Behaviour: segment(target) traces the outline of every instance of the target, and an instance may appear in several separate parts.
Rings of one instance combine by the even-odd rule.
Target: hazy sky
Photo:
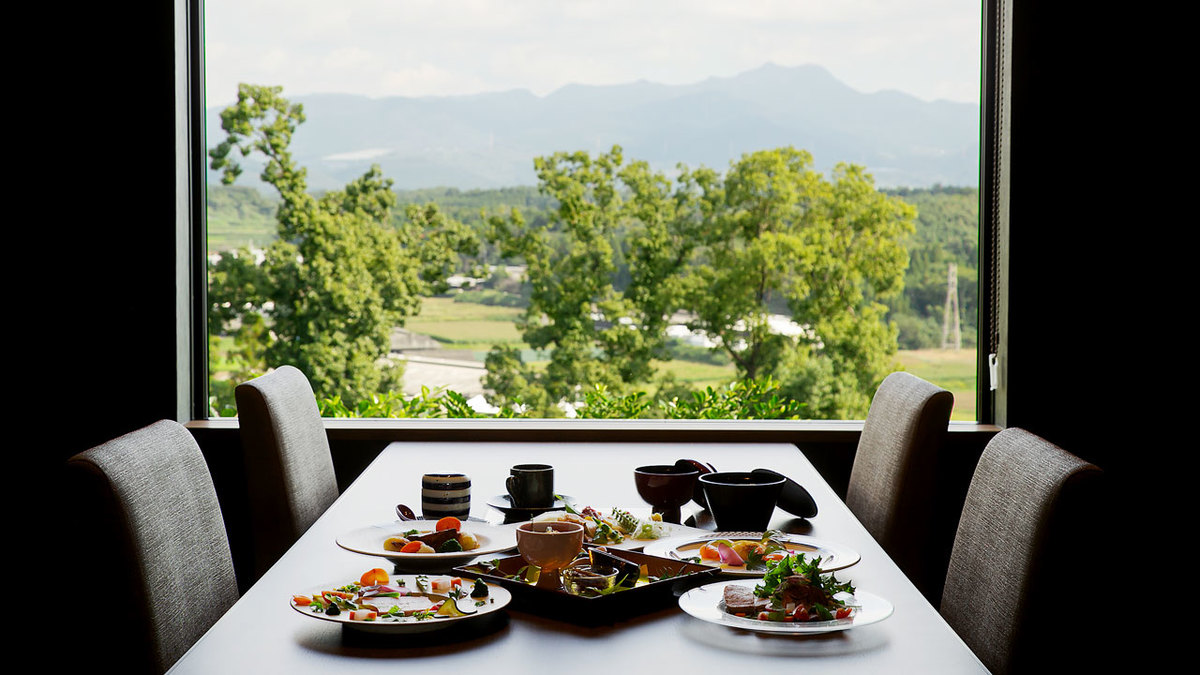
[[[235,99],[238,82],[283,86],[285,96],[323,92],[356,93],[374,97],[449,95],[524,88],[542,96],[568,83],[615,84],[643,79],[668,84],[692,83],[711,76],[731,76],[769,62],[789,66],[818,63],[852,88],[867,92],[896,88],[925,100],[943,99],[979,103],[980,0],[325,0],[205,0],[207,106],[222,105]]]

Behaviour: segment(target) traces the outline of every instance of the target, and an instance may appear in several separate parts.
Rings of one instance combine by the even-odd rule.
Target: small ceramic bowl
[[[515,531],[518,551],[526,562],[540,568],[538,585],[545,587],[557,587],[560,582],[558,573],[561,568],[571,562],[582,549],[583,537],[583,526],[577,523],[558,521],[532,521],[520,524]]]
[[[768,527],[785,481],[784,476],[747,472],[715,472],[699,476],[699,481],[703,488],[708,505],[718,529],[728,531],[763,531]]]
[[[563,569],[561,573],[563,585],[567,592],[576,595],[596,595],[614,588],[618,571],[615,567],[599,567],[585,564],[583,565],[574,565]]]

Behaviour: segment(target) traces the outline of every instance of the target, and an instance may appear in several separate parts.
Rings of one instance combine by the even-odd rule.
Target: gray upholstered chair
[[[255,571],[260,576],[319,518],[338,496],[339,492],[327,437],[313,391],[305,375],[294,367],[285,365],[268,374],[237,386],[235,392],[241,436],[244,453],[254,538]]]
[[[953,520],[947,522],[942,546],[937,545],[934,512],[938,455],[947,430],[953,402],[951,393],[906,372],[896,372],[886,377],[876,392],[866,419],[851,472],[846,501],[849,508],[904,572],[927,596],[936,599],[944,573],[952,536]]]
[[[1103,603],[1119,602],[1117,589],[1133,587],[1119,582],[1115,557],[1098,553],[1094,525],[1103,516],[1097,505],[1099,469],[1039,437],[1017,428],[1008,428],[993,438],[984,451],[971,480],[952,551],[940,609],[944,617],[992,672],[1050,672],[1056,664],[1081,672],[1100,661],[1105,637],[1093,620],[1114,621],[1111,605],[1105,612],[1094,611]]]
[[[124,672],[163,672],[182,656],[238,599],[238,589],[221,509],[208,466],[192,435],[177,422],[163,420],[81,453],[68,460],[66,468],[68,492],[73,504],[72,531],[63,548],[80,554],[81,572],[54,578],[61,601],[73,603],[88,620],[88,630],[78,632],[83,644],[73,639],[62,645],[71,651],[58,656],[69,659],[77,649],[91,664],[106,663]]]

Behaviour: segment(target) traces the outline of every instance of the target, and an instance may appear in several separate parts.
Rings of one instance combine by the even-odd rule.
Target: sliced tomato
[[[446,516],[437,521],[435,528],[436,531],[440,531],[452,529],[457,530],[461,530],[462,524],[458,518],[451,516]]]
[[[379,568],[373,568],[363,574],[360,580],[360,584],[364,586],[371,586],[389,583],[390,578],[386,570]]]
[[[836,610],[835,617],[837,619],[842,619],[850,617],[853,611],[852,607],[841,607]]]
[[[312,597],[301,595],[293,596],[293,601],[296,605],[301,606],[306,606],[311,605],[312,601]]]

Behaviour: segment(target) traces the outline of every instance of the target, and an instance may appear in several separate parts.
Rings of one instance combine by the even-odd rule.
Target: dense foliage
[[[303,108],[282,98],[280,87],[240,86],[237,103],[222,111],[222,127],[228,136],[210,151],[212,169],[223,171],[223,181],[231,184],[242,171],[238,159],[259,154],[266,163],[260,178],[277,191],[280,200],[276,210],[277,237],[265,250],[260,262],[247,248],[224,256],[209,265],[209,335],[235,334],[240,344],[253,344],[237,377],[242,380],[279,364],[291,364],[302,370],[320,395],[361,396],[400,388],[402,369],[388,361],[392,329],[419,309],[419,295],[444,290],[447,271],[458,267],[458,254],[473,252],[477,241],[462,225],[440,213],[436,206],[408,206],[409,228],[394,228],[392,214],[397,200],[390,181],[374,167],[342,189],[315,196],[307,190],[305,168],[296,165],[289,150],[292,134],[304,120]]]
[[[685,312],[689,328],[706,333],[735,365],[742,381],[770,375],[782,379],[789,396],[812,404],[811,411],[824,417],[863,416],[876,386],[891,369],[897,341],[880,300],[900,291],[907,257],[900,239],[912,231],[913,207],[877,191],[872,180],[859,166],[838,166],[831,181],[812,169],[812,155],[789,147],[751,153],[734,162],[724,177],[712,169],[683,167],[675,180],[651,171],[645,162],[626,162],[619,146],[604,154],[560,153],[534,160],[540,188],[558,204],[544,222],[528,223],[517,209],[491,220],[490,238],[499,243],[503,257],[524,261],[532,296],[520,329],[530,347],[550,350],[550,364],[541,370],[522,363],[511,347],[496,348],[489,357],[487,385],[502,401],[518,399],[544,411],[581,388],[598,385],[620,392],[645,384],[654,374],[650,361],[665,355],[665,329],[675,312]],[[778,304],[803,325],[790,332],[771,324]],[[628,268],[624,279],[618,274],[621,260]]]
[[[652,399],[643,391],[622,395],[615,394],[600,385],[584,393],[582,400],[564,406],[569,416],[581,419],[722,419],[728,420],[799,419],[806,416],[804,405],[783,395],[777,382],[768,379],[739,381],[719,389],[709,387],[682,397]],[[539,411],[518,402],[511,402],[492,413],[477,412],[463,394],[443,388],[433,389],[422,387],[420,394],[408,398],[395,393],[377,395],[352,403],[346,403],[340,397],[318,398],[319,408],[323,417],[348,418],[532,418],[542,417]]]

